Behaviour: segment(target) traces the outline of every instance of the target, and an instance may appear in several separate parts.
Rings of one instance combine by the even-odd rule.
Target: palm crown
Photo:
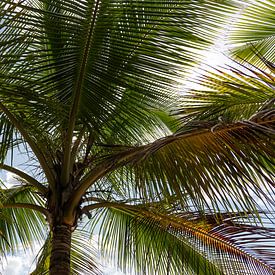
[[[213,1],[98,1],[4,0],[1,4],[1,20],[0,49],[2,54],[0,87],[1,133],[1,168],[15,174],[20,182],[19,186],[1,189],[1,201],[0,246],[2,253],[14,251],[19,244],[27,246],[40,239],[46,240],[37,260],[37,267],[33,274],[69,274],[71,269],[74,273],[100,273],[93,258],[94,250],[82,240],[100,227],[101,245],[104,253],[114,258],[123,269],[133,265],[137,272],[145,274],[273,274],[274,256],[267,257],[270,251],[244,250],[260,231],[262,241],[273,237],[274,230],[261,221],[271,219],[273,207],[274,154],[274,71],[272,46],[274,26],[272,3],[260,1],[252,7],[249,2]],[[235,27],[229,33],[235,53],[240,57],[238,66],[223,70],[216,70],[200,75],[200,84],[205,88],[180,94],[179,89],[182,79],[187,77],[188,71],[200,61],[199,51],[210,46],[220,33],[220,27],[241,11],[242,15],[235,20]],[[24,171],[6,161],[8,153],[16,149],[25,152],[28,166]],[[83,223],[85,214],[89,219],[84,234]],[[265,206],[260,208],[256,200],[261,200]],[[244,22],[248,24],[246,30],[241,30]],[[255,34],[256,25],[262,28]]]

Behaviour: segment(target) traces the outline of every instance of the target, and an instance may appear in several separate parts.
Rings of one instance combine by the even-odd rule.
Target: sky
[[[2,275],[27,275],[31,272],[30,266],[32,266],[33,260],[34,255],[28,254],[30,255],[26,255],[25,253],[20,253],[14,256],[8,256],[8,265],[5,265],[5,267],[1,274]],[[103,268],[103,275],[125,275],[125,274],[117,270],[113,267],[109,267],[105,265]]]

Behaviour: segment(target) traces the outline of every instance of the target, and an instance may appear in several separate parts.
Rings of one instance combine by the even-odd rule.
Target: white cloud
[[[35,244],[37,245],[34,245],[33,251],[29,250],[25,251],[24,250],[23,248],[19,249],[18,253],[14,255],[8,255],[6,258],[6,262],[4,259],[2,267],[1,265],[0,267],[0,274],[3,275],[26,275],[30,274],[30,272],[34,270],[35,266],[34,259],[38,252],[40,248],[39,244]],[[128,273],[126,274],[120,271],[115,267],[109,265],[103,258],[101,259],[102,269],[103,275],[131,275]],[[99,235],[95,234],[90,242],[92,246],[93,245],[97,245],[97,240],[98,236]]]
[[[22,256],[8,256],[7,259],[7,264],[3,271],[3,275],[25,275],[29,274],[31,263],[32,265],[33,258],[31,255],[29,256],[30,257],[21,255]]]
[[[113,267],[104,267],[103,271],[103,275],[125,275],[125,273],[123,273],[119,271],[118,271]]]
[[[15,174],[10,172],[6,172],[6,178],[4,183],[7,188],[10,188],[17,184],[18,184],[18,179],[17,181],[16,176]]]
[[[17,254],[13,255],[8,255],[6,258],[6,262],[4,259],[3,265],[0,269],[0,274],[7,275],[28,275],[34,268],[34,264],[33,266],[35,256],[36,256],[40,248],[41,247],[37,244],[33,246],[33,251],[29,250],[25,252],[23,248],[21,248]]]
[[[11,256],[7,256],[7,261],[4,265],[2,271],[0,268],[0,274],[7,275],[27,275],[34,269],[32,265],[34,259],[35,253],[28,253],[26,254],[20,253],[17,255]],[[102,271],[104,275],[124,275],[126,274],[119,271],[114,267],[112,267],[104,266]]]

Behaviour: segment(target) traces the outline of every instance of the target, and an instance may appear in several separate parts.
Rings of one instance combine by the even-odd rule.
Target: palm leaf
[[[132,141],[139,133],[140,128],[144,133],[147,126],[157,121],[158,117],[152,110],[169,105],[176,92],[178,83],[176,76],[181,77],[187,67],[198,59],[197,50],[206,47],[216,35],[215,28],[219,27],[224,20],[223,16],[225,12],[235,12],[236,8],[225,1],[218,4],[214,1],[202,3],[188,2],[184,3],[160,1],[152,3],[129,1],[121,3],[113,0],[107,1],[82,1],[79,7],[73,0],[65,2],[59,1],[20,1],[6,0],[2,3],[3,9],[3,17],[1,24],[3,30],[0,40],[0,50],[3,54],[3,63],[1,67],[1,110],[14,125],[31,148],[40,163],[51,186],[61,170],[61,182],[67,185],[74,160],[71,153],[73,139],[83,125],[101,137],[100,142],[108,143],[114,132],[119,132],[114,137],[120,141],[129,135]],[[55,155],[62,147],[61,160]],[[208,39],[204,39],[204,30],[208,35]],[[206,17],[209,24],[205,24]]]
[[[246,65],[234,61],[233,65],[222,68],[213,69],[208,72],[201,71],[200,75],[194,82],[201,85],[201,90],[189,90],[181,99],[181,108],[178,113],[179,117],[184,123],[190,120],[197,121],[209,121],[218,120],[222,123],[234,122],[234,121],[250,119],[253,115],[262,109],[272,108],[272,101],[274,97],[274,75],[270,73],[255,67],[247,62]]]
[[[239,15],[233,24],[229,33],[229,40],[231,45],[233,54],[257,66],[263,66],[259,59],[256,58],[255,53],[256,51],[258,53],[271,63],[274,63],[275,58],[274,53],[274,42],[275,22],[274,18],[275,16],[274,9],[274,5],[273,1],[267,1],[261,0],[254,2],[248,2],[244,4],[242,9]]]
[[[27,186],[21,186],[8,189],[1,189],[1,206],[0,204],[1,214],[0,228],[1,234],[5,237],[0,239],[0,249],[1,253],[15,253],[19,248],[27,249],[31,248],[36,243],[44,239],[46,226],[45,225],[45,219],[40,213],[30,209],[18,208],[15,206],[21,203],[31,205],[36,205],[40,206],[43,205],[43,201],[39,195],[34,192],[33,187]],[[16,208],[11,208],[13,204]],[[6,208],[7,204],[10,207]]]
[[[218,224],[216,224],[210,232],[217,234],[223,238],[228,240],[236,245],[242,249],[249,252],[252,256],[266,263],[274,269],[275,265],[274,243],[275,233],[274,226],[272,220],[272,216],[266,212],[261,214],[261,223],[257,222],[249,215],[245,217],[231,216],[227,218]]]
[[[237,272],[240,274],[274,274],[272,268],[237,247],[231,243],[221,234],[208,232],[203,229],[205,222],[200,224],[179,215],[165,214],[158,208],[156,212],[154,207],[147,208],[131,205],[127,205],[119,203],[106,203],[105,207],[113,207],[97,215],[102,215],[99,219],[102,224],[100,225],[101,243],[103,251],[103,255],[113,259],[125,272],[129,266],[134,267],[137,273],[177,274],[219,274],[233,274]]]
[[[12,149],[16,144],[18,141],[18,140],[14,138],[15,132],[14,125],[11,124],[6,118],[3,114],[1,114],[0,123],[0,135],[1,139],[0,144],[0,154],[1,160],[0,158],[1,163],[3,163],[7,155],[9,150],[13,150]]]
[[[125,117],[142,118],[148,113],[142,111],[155,106],[166,106],[170,94],[177,89],[174,84],[175,74],[182,69],[182,65],[188,65],[191,57],[195,59],[195,54],[190,53],[188,49],[191,44],[200,49],[208,43],[202,38],[203,30],[199,25],[204,26],[205,32],[215,34],[213,30],[223,22],[222,15],[226,8],[229,13],[231,6],[210,2],[197,4],[192,2],[182,3],[161,1],[149,3],[106,1],[102,2],[92,1],[82,1],[80,6],[76,6],[75,1],[67,1],[65,6],[62,1],[23,1],[17,2],[5,0],[3,4],[7,6],[4,12],[2,25],[4,30],[2,34],[0,43],[5,61],[1,72],[9,89],[14,88],[21,97],[24,91],[37,96],[32,99],[39,102],[46,97],[48,103],[41,106],[44,110],[43,117],[49,122],[50,126],[60,125],[78,113],[78,104],[81,109],[79,113],[84,121],[88,120],[97,129],[104,123],[112,127],[117,112],[125,122]],[[56,100],[64,111],[59,113],[53,110],[47,110]],[[34,107],[31,99],[24,102],[25,109]],[[211,25],[204,25],[207,16]],[[19,40],[22,47],[16,47]],[[72,129],[75,123],[68,123]],[[207,13],[208,9],[212,9],[212,13]],[[215,35],[208,35],[210,40]],[[166,91],[170,88],[169,95]]]
[[[131,204],[136,203],[136,199],[148,204],[157,198],[171,206],[177,200],[181,209],[198,211],[209,209],[216,214],[221,210],[244,211],[245,215],[255,213],[252,217],[260,219],[260,211],[256,199],[260,199],[270,211],[274,206],[273,192],[274,172],[274,79],[272,74],[253,69],[253,78],[234,69],[233,74],[225,73],[202,78],[208,91],[197,94],[199,103],[194,103],[192,96],[184,106],[186,114],[180,112],[182,127],[174,134],[167,137],[168,128],[173,129],[167,116],[162,114],[162,110],[173,107],[181,79],[196,62],[200,60],[199,53],[209,45],[219,35],[221,28],[237,10],[231,1],[169,1],[141,2],[137,1],[61,0],[3,0],[0,5],[1,21],[0,49],[2,56],[0,67],[0,141],[0,161],[4,161],[8,151],[18,144],[25,144],[40,163],[50,188],[46,206],[52,202],[51,194],[57,195],[60,188],[72,193],[65,205],[68,194],[61,194],[61,203],[68,212],[78,209],[80,200],[84,207],[89,199],[96,200],[88,195],[95,194],[97,200],[108,199],[116,210],[106,211],[101,229],[111,230],[103,235],[105,240],[122,247],[120,265],[125,266],[133,262],[129,255],[133,252],[145,263],[135,262],[135,266],[142,272],[155,270],[158,264],[160,270],[167,273],[174,269],[177,273],[223,273],[236,271],[265,274],[273,272],[270,268],[211,233],[206,232],[178,217],[162,217],[160,213],[149,213],[128,207],[126,211],[111,202],[119,196]],[[8,190],[0,190],[3,197],[0,228],[3,252],[12,251],[22,243],[27,248],[36,239],[45,237],[42,216],[31,211],[40,209],[47,216],[48,211],[43,207],[45,202],[33,187],[22,186]],[[271,38],[270,24],[257,33],[256,41],[245,38],[240,42],[251,42],[266,66],[272,68]],[[49,237],[38,261],[37,273],[42,273],[48,269]],[[81,244],[77,246],[76,272],[82,272],[86,262],[91,263],[88,269],[94,270],[88,255],[79,256],[83,251]],[[273,12],[267,0],[268,12],[262,9],[263,0],[259,2],[254,22],[262,24],[260,16],[267,15],[267,23],[274,22],[268,17]],[[245,18],[253,17],[251,6],[247,5],[243,11]],[[19,204],[27,206],[32,210],[15,209]],[[160,242],[163,246],[150,242],[150,238]],[[240,105],[246,111],[242,114],[237,110]],[[124,247],[118,241],[124,237]],[[176,243],[175,250],[171,251],[172,243]],[[97,188],[109,189],[100,192]],[[81,200],[85,192],[88,197]],[[151,129],[155,134],[147,134]],[[128,186],[121,187],[122,182]],[[265,58],[271,59],[269,64]]]
[[[259,198],[268,208],[273,209],[274,205],[273,195],[274,169],[274,93],[273,89],[274,79],[271,74],[245,67],[248,73],[242,73],[239,69],[231,68],[231,72],[214,72],[209,75],[201,77],[206,89],[201,91],[192,91],[185,96],[179,116],[183,123],[181,129],[173,135],[165,137],[147,145],[134,147],[108,146],[108,154],[103,161],[112,167],[111,169],[119,168],[119,170],[108,177],[116,186],[128,186],[130,190],[134,190],[142,197],[150,199],[176,194],[184,199],[186,192],[190,197],[193,207],[202,208],[236,210],[254,212],[258,207],[255,199]],[[129,166],[121,168],[125,163]]]
[[[206,260],[190,246],[179,243],[176,238],[172,233],[168,233],[162,228],[158,228],[150,219],[135,219],[132,214],[122,211],[108,210],[105,214],[101,225],[102,235],[101,244],[103,256],[114,261],[116,265],[126,272],[130,271],[129,267],[133,268],[138,273],[176,274],[192,274],[192,272],[199,274],[221,274],[218,269]],[[105,228],[109,228],[108,232]]]
[[[197,212],[193,211],[187,212],[182,212],[177,209],[176,215],[181,218],[191,221],[207,231],[235,245],[239,248],[249,253],[250,255],[274,268],[274,261],[275,257],[274,248],[274,225],[272,221],[272,213],[266,212],[260,212],[261,221],[256,220],[251,214],[242,212],[223,212],[215,214],[208,212]]]
[[[128,168],[122,168],[117,172],[121,175],[116,179],[127,183],[140,193],[141,197],[154,199],[157,195],[160,199],[164,195],[170,196],[176,194],[180,197],[184,197],[185,192],[189,195],[194,206],[201,208],[210,203],[210,208],[219,209],[219,208],[254,212],[257,205],[255,201],[256,197],[265,202],[270,209],[274,207],[272,190],[274,169],[274,155],[273,130],[274,124],[272,111],[268,109],[256,114],[252,120],[227,124],[216,124],[202,123],[187,127],[179,133],[156,141],[148,145],[129,149],[108,158],[105,162],[115,163],[111,166],[117,167],[128,162]]]

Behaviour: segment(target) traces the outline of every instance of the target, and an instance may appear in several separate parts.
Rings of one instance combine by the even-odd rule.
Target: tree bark
[[[52,247],[50,261],[50,275],[67,275],[71,274],[70,269],[70,260],[71,242],[71,238],[72,230],[70,226],[66,225],[56,225],[53,230]]]

